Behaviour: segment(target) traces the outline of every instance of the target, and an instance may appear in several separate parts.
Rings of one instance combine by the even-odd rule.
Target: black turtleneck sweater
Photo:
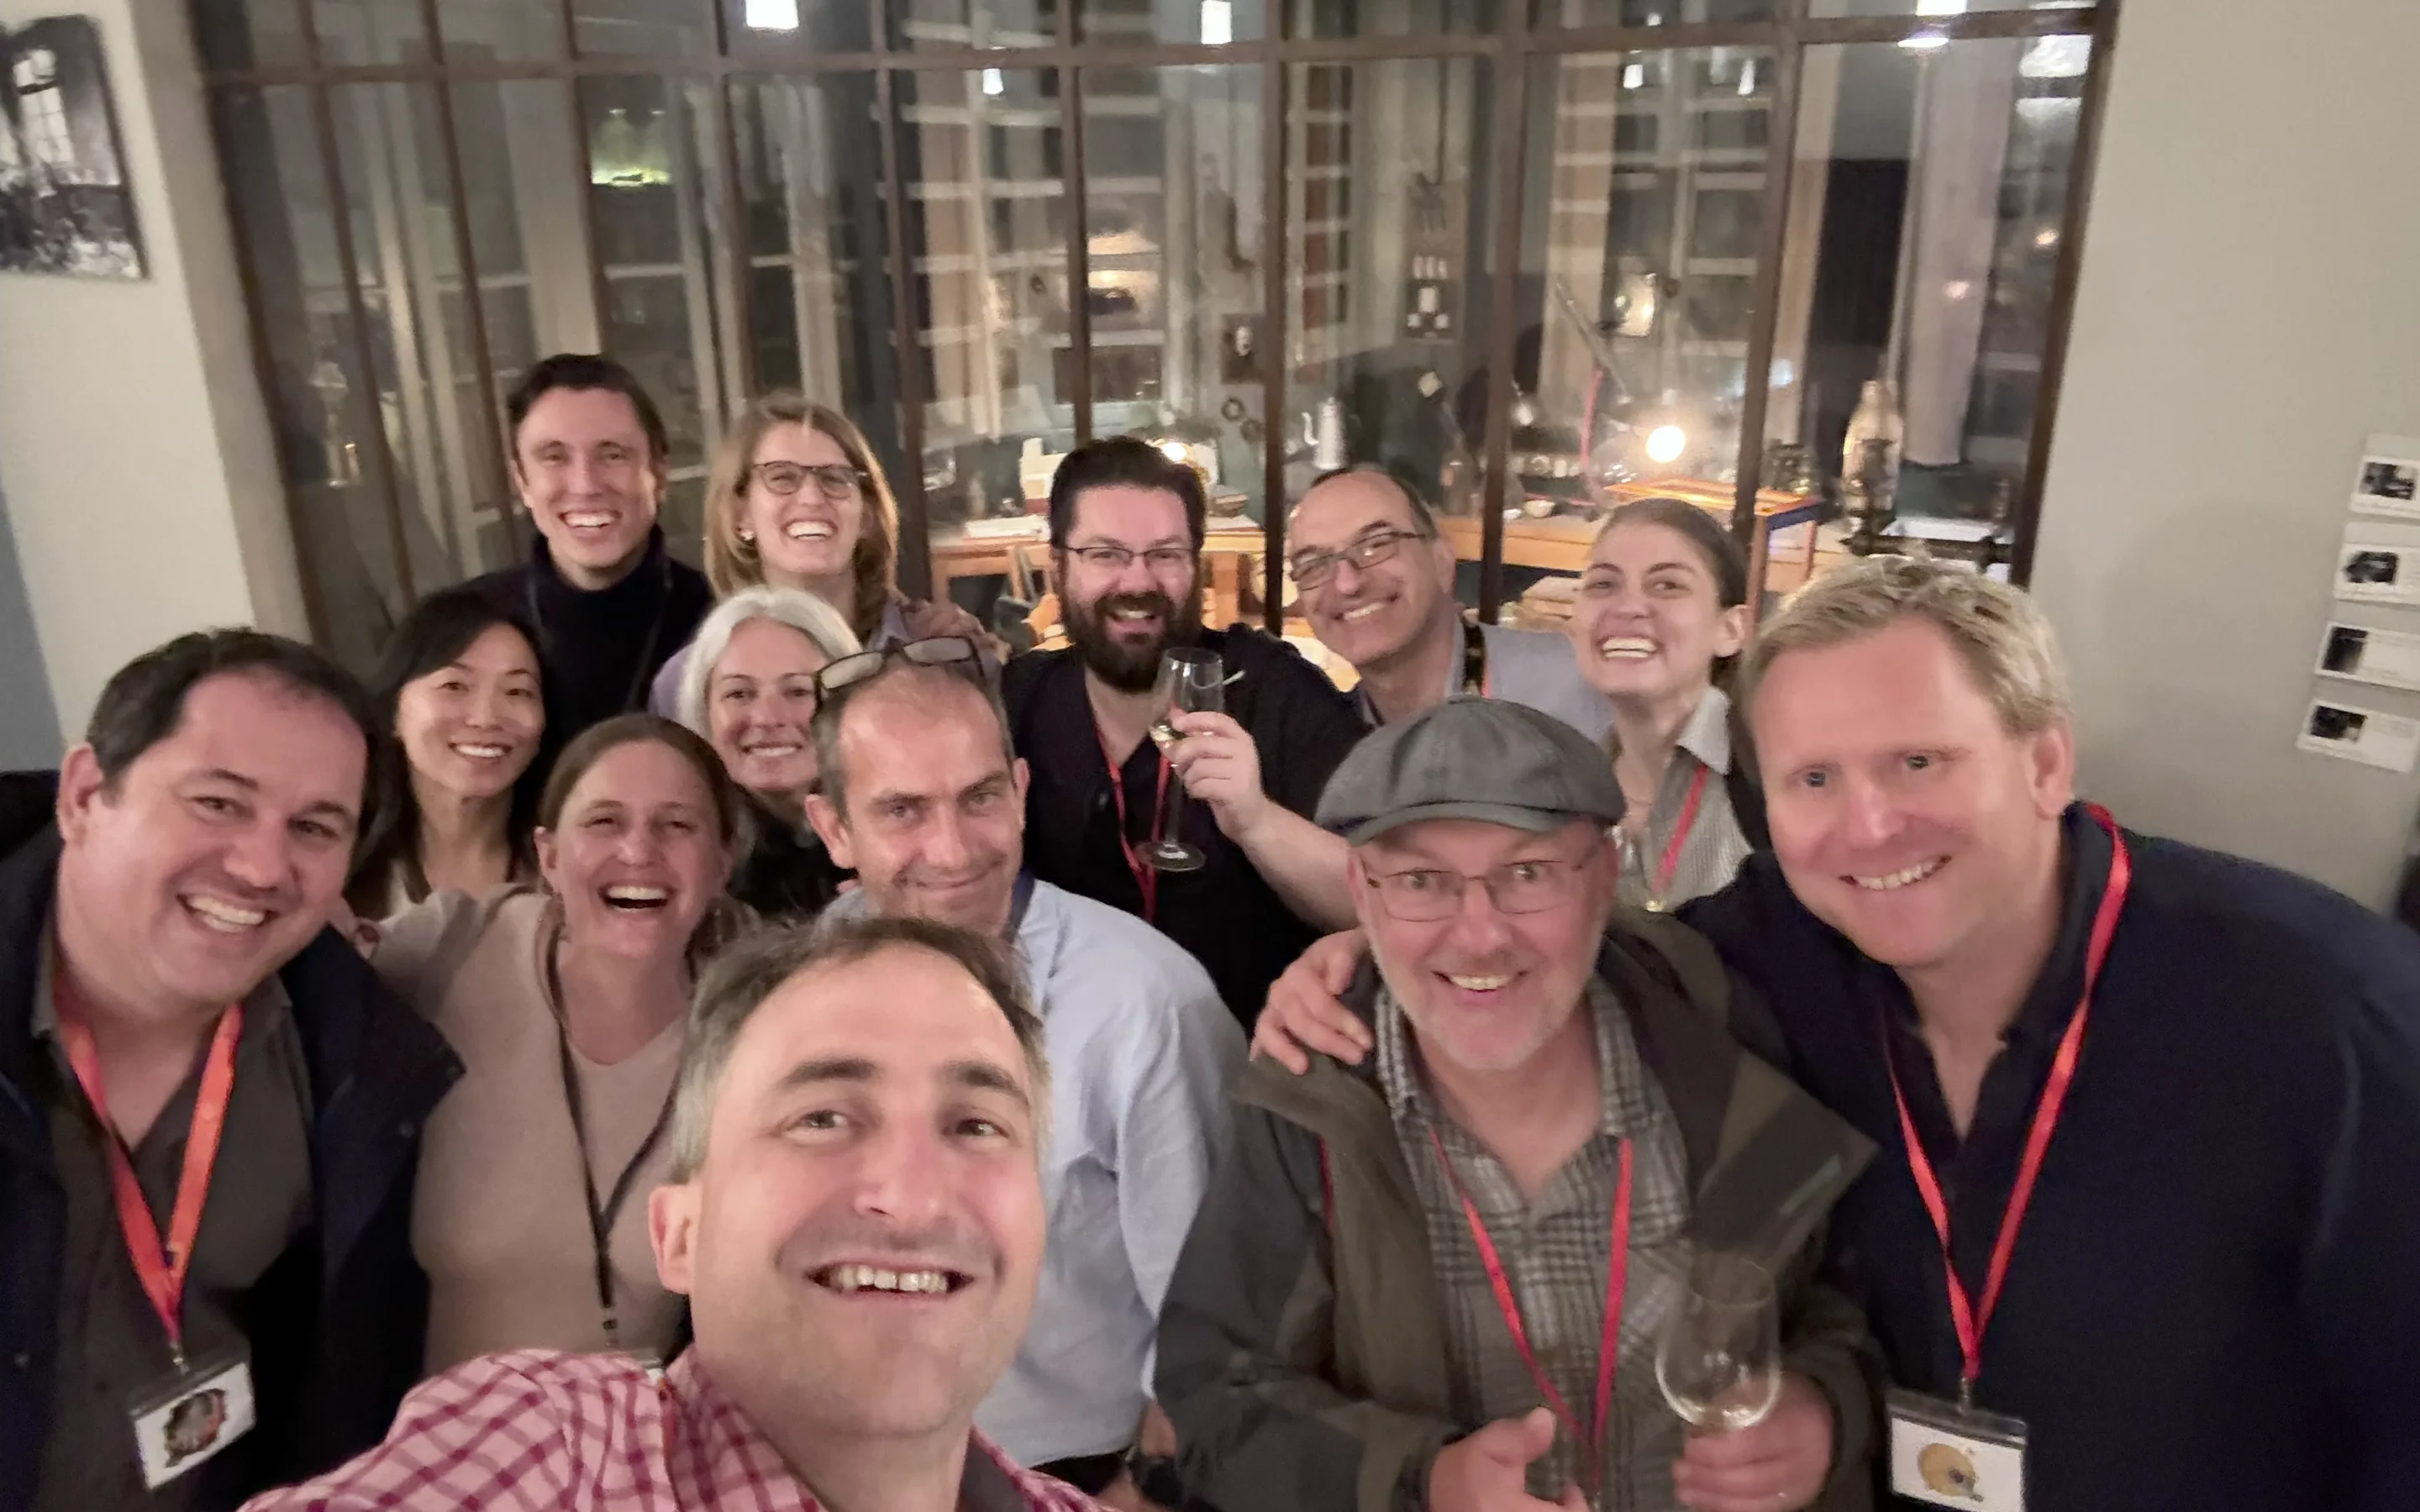
[[[561,577],[542,536],[535,542],[529,562],[476,579],[473,586],[496,608],[534,623],[539,634],[538,653],[547,677],[548,748],[556,750],[589,727],[615,715],[644,708],[650,682],[666,660],[690,641],[712,604],[712,594],[702,573],[669,557],[660,528],[653,531],[637,565],[612,586],[582,590]]]

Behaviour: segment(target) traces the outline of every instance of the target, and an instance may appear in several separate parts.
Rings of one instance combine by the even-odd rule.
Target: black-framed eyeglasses
[[[1496,910],[1507,915],[1539,914],[1567,904],[1579,895],[1581,875],[1596,855],[1592,852],[1579,858],[1532,858],[1505,863],[1478,875],[1436,869],[1416,869],[1386,873],[1369,873],[1368,879],[1388,915],[1405,922],[1434,922],[1451,918],[1461,911],[1469,883],[1482,884]]]
[[[865,471],[841,463],[811,466],[784,461],[770,461],[756,464],[749,470],[752,478],[770,493],[780,497],[795,496],[811,477],[825,499],[837,501],[853,497],[869,482]]]
[[[1121,545],[1099,544],[1084,547],[1069,547],[1062,548],[1092,567],[1109,572],[1122,572],[1140,557],[1152,572],[1164,575],[1179,571],[1191,571],[1198,560],[1197,550],[1190,547],[1162,546],[1138,551]]]
[[[831,661],[815,674],[814,684],[819,706],[828,704],[835,695],[872,679],[892,661],[903,660],[923,667],[979,668],[979,655],[973,641],[962,637],[943,636],[908,641],[887,648],[856,653]]]
[[[1404,541],[1426,539],[1419,532],[1397,529],[1385,529],[1368,532],[1336,552],[1303,552],[1292,558],[1291,572],[1298,588],[1314,589],[1327,582],[1340,563],[1348,561],[1358,569],[1366,569],[1393,557]]]

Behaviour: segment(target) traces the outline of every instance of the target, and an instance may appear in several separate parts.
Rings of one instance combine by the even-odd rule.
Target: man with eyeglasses
[[[964,638],[939,638],[837,659],[818,674],[819,705],[812,723],[822,786],[808,801],[809,816],[836,860],[856,870],[861,886],[829,907],[826,918],[924,918],[1013,941],[1031,980],[1052,1071],[1052,1137],[1043,1158],[1048,1250],[1029,1328],[1014,1363],[975,1412],[976,1424],[1011,1455],[1122,1509],[1140,1506],[1128,1452],[1167,1453],[1165,1421],[1149,1401],[1152,1348],[1159,1305],[1229,1123],[1224,1094],[1244,1053],[1242,1036],[1200,964],[1164,936],[1126,914],[1034,879],[1021,871],[1026,769],[1010,747],[1004,712]]]
[[[1112,438],[1077,448],[1059,466],[1049,503],[1056,580],[1072,648],[1015,657],[1004,670],[1003,689],[1016,746],[1032,774],[1027,799],[1028,862],[1039,878],[1145,918],[1203,963],[1230,1009],[1249,1025],[1275,978],[1323,925],[1350,920],[1342,844],[1309,820],[1321,788],[1363,732],[1347,700],[1324,674],[1278,639],[1239,624],[1220,632],[1202,627],[1201,554],[1207,503],[1201,475],[1137,438]],[[1154,693],[1161,657],[1171,646],[1217,652],[1226,671],[1225,713],[1187,713],[1173,721],[1179,739],[1164,753],[1148,734],[1166,711]],[[1192,872],[1155,872],[1142,851],[1171,833],[1202,853],[1205,864]]]
[[[1360,463],[1320,476],[1296,504],[1289,523],[1290,564],[1304,612],[1323,645],[1357,669],[1355,702],[1371,727],[1408,717],[1455,694],[1501,698],[1549,713],[1600,742],[1610,726],[1610,704],[1580,675],[1570,643],[1564,636],[1465,622],[1453,590],[1458,561],[1437,529],[1435,514],[1404,482],[1381,467]]]
[[[1379,1049],[1358,1068],[1322,1057],[1301,1077],[1257,1059],[1238,1078],[1235,1140],[1188,1239],[1162,1315],[1157,1391],[1176,1427],[1186,1489],[1222,1508],[1373,1512],[1658,1512],[1679,1506],[1768,1512],[1866,1505],[1872,1418],[1856,1310],[1812,1280],[1823,1217],[1872,1153],[1870,1144],[1775,1072],[1776,1026],[1702,940],[1667,918],[1615,910],[1620,788],[1600,750],[1560,720],[1507,702],[1458,697],[1369,736],[1335,774],[1317,816],[1351,842],[1351,888],[1373,953],[1347,995]],[[1690,1434],[1657,1392],[1657,1339],[1703,1261],[1761,1269],[1778,1312],[1781,1359],[1770,1411],[1750,1427]]]

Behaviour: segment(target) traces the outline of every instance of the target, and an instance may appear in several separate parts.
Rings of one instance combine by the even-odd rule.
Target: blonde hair
[[[676,708],[680,723],[702,735],[712,735],[706,711],[708,687],[715,668],[741,625],[757,619],[770,619],[799,631],[821,653],[828,663],[861,651],[861,641],[836,609],[808,592],[761,583],[732,594],[711,611],[693,639],[679,682]]]
[[[1919,617],[1935,625],[1948,639],[2011,735],[2034,734],[2069,720],[2072,712],[2067,676],[2050,625],[2028,594],[1961,565],[1885,556],[1841,568],[1813,580],[1761,629],[1742,671],[1742,700],[1748,702],[1777,659],[1792,651],[1821,649],[1865,638],[1906,618]]]
[[[840,608],[861,640],[870,638],[879,625],[895,581],[899,528],[897,505],[886,477],[861,432],[845,416],[794,391],[783,389],[753,400],[735,420],[724,436],[710,474],[704,502],[704,553],[706,576],[718,598],[765,581],[763,563],[756,543],[740,539],[746,492],[757,450],[768,433],[780,425],[799,424],[827,436],[841,448],[849,465],[861,474],[862,517],[852,558],[853,603]]]

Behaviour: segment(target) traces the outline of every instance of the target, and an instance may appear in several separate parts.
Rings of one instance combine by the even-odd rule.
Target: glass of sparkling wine
[[[1159,665],[1155,699],[1157,711],[1149,733],[1165,754],[1180,737],[1171,721],[1180,714],[1223,710],[1224,669],[1219,655],[1191,646],[1166,650]],[[1181,782],[1172,784],[1160,839],[1143,849],[1143,857],[1154,869],[1163,872],[1191,872],[1205,864],[1204,853],[1182,841],[1180,820],[1186,793]]]
[[[1655,1363],[1658,1386],[1669,1405],[1694,1430],[1719,1433],[1753,1427],[1772,1412],[1779,1394],[1781,1375],[1778,1315],[1773,1276],[1761,1265],[1737,1254],[1702,1250],[1693,1262],[1687,1290],[1673,1312],[1659,1341]]]

